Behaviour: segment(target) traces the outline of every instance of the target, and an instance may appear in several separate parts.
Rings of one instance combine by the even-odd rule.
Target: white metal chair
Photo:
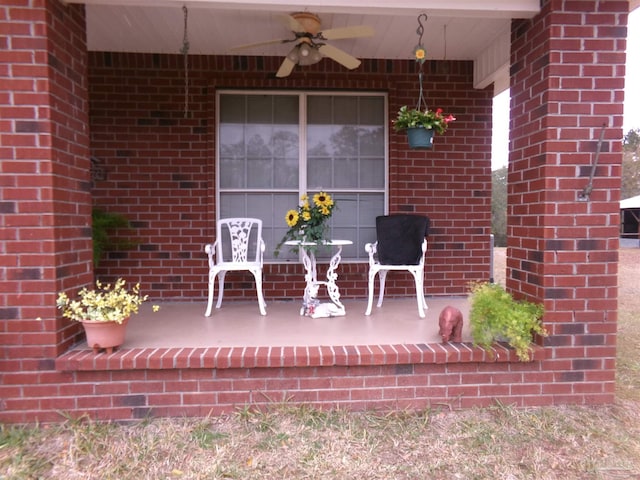
[[[429,218],[424,216],[400,214],[396,215],[380,216],[376,218],[376,227],[377,241],[373,243],[366,243],[365,248],[369,256],[368,291],[368,303],[365,315],[371,315],[373,301],[375,277],[379,274],[379,294],[377,307],[381,307],[383,302],[386,278],[388,271],[408,271],[414,277],[418,310],[420,317],[425,318],[424,310],[428,308],[424,296],[423,288],[424,282],[424,266],[429,225]]]
[[[218,275],[219,290],[216,308],[220,308],[224,292],[224,279],[227,271],[248,271],[252,273],[255,279],[260,313],[266,316],[266,305],[263,294],[262,283],[263,255],[266,247],[262,238],[262,220],[253,218],[228,218],[218,220],[216,228],[216,239],[214,243],[205,245],[205,251],[208,256],[209,269],[208,282],[208,302],[205,316],[210,317],[212,309],[215,279]]]

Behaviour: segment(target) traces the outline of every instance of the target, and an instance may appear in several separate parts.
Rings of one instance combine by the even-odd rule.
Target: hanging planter
[[[427,108],[423,90],[423,77],[422,66],[426,59],[426,51],[422,43],[422,37],[424,30],[422,23],[421,18],[427,19],[426,13],[418,16],[419,27],[417,30],[419,37],[418,45],[414,47],[413,56],[415,60],[419,65],[419,97],[415,108],[409,109],[406,105],[401,107],[398,112],[397,118],[392,121],[393,126],[396,132],[406,131],[410,148],[415,149],[431,149],[433,146],[433,138],[435,133],[442,134],[446,131],[448,124],[456,119],[452,114],[444,114],[440,107],[434,111]]]
[[[431,149],[433,145],[434,130],[420,127],[407,128],[407,135],[409,147],[412,149]]]
[[[394,129],[398,132],[406,131],[410,148],[429,149],[433,147],[433,138],[436,133],[443,134],[446,130],[449,123],[456,119],[451,115],[444,115],[441,108],[434,111],[426,109],[424,111],[417,109],[410,109],[406,106],[402,106],[398,112],[397,118],[393,122]]]

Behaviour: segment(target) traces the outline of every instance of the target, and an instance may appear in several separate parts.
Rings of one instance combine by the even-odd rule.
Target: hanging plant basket
[[[411,149],[431,149],[433,145],[434,130],[421,127],[417,127],[415,128],[408,128],[407,131],[408,142]]]

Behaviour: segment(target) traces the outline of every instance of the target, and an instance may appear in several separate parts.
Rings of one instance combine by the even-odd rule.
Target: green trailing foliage
[[[470,291],[470,313],[469,317],[472,337],[475,344],[488,349],[497,341],[506,341],[514,350],[519,359],[523,361],[529,361],[531,343],[533,334],[544,336],[548,335],[541,321],[544,311],[543,305],[522,301],[517,301],[499,284],[484,282],[471,284]]]
[[[93,255],[94,269],[98,266],[100,260],[106,251],[121,248],[130,248],[134,245],[132,242],[123,240],[113,240],[112,235],[113,231],[117,229],[126,229],[131,228],[130,223],[127,218],[120,214],[107,212],[95,207],[92,211],[92,227]]]

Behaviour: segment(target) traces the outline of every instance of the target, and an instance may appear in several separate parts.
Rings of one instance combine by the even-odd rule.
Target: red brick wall
[[[391,118],[402,104],[415,105],[418,95],[418,76],[415,62],[366,60],[357,72],[346,72],[328,59],[286,79],[273,78],[281,59],[258,59],[250,57],[190,57],[188,113],[185,119],[183,58],[178,55],[149,55],[106,53],[91,53],[89,68],[92,155],[99,159],[107,178],[94,182],[93,203],[129,217],[135,228],[126,235],[139,244],[134,249],[111,252],[101,264],[97,274],[109,277],[121,276],[140,283],[153,298],[203,299],[206,293],[206,260],[202,248],[213,239],[215,210],[215,88],[283,88],[368,90],[388,92]],[[432,108],[440,107],[458,117],[445,136],[437,136],[433,151],[409,151],[404,134],[390,135],[390,212],[420,212],[431,217],[433,226],[426,270],[426,293],[432,295],[464,295],[468,281],[489,278],[491,104],[492,89],[474,90],[472,86],[472,62],[444,62],[425,63],[426,98]],[[303,290],[301,265],[266,265],[265,270],[265,293],[267,300],[297,296]],[[340,268],[341,294],[345,297],[366,296],[366,264],[342,264]],[[229,275],[225,297],[255,296],[252,276]],[[415,295],[412,277],[397,275],[389,278],[389,295]]]
[[[594,382],[592,388],[598,392],[600,381],[611,390],[615,375],[617,304],[617,263],[623,99],[628,2],[610,1],[591,2],[545,1],[540,15],[532,21],[515,21],[512,30],[511,131],[508,182],[508,261],[507,286],[518,296],[545,302],[545,322],[551,335],[544,343],[549,349],[552,358],[546,368],[566,372],[566,378],[585,383]],[[603,127],[603,142],[593,181],[593,189],[587,201],[579,199],[588,183]]]
[[[76,6],[64,7],[56,2],[44,2],[41,6],[28,8],[19,2],[0,9],[3,35],[0,51],[0,106],[2,113],[0,124],[0,213],[2,252],[0,267],[0,344],[4,345],[1,357],[5,367],[28,371],[35,366],[24,358],[50,358],[64,351],[75,342],[79,328],[56,317],[55,296],[57,291],[92,281],[89,220],[88,145],[87,125],[86,56],[83,8]]]

